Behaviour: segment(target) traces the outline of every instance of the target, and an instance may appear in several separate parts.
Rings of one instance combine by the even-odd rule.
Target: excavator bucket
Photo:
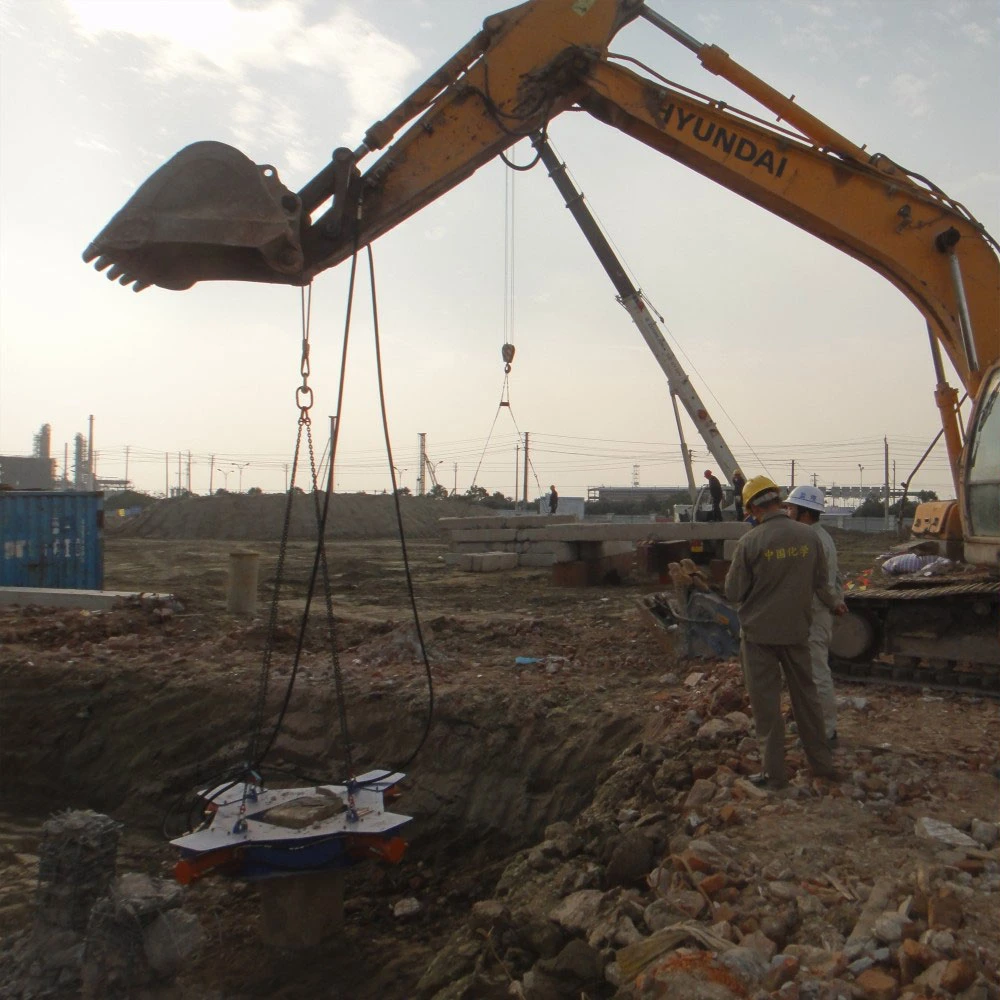
[[[281,184],[274,166],[256,164],[233,147],[212,140],[190,144],[149,177],[86,249],[82,258],[111,279],[139,291],[153,284],[180,291],[199,281],[226,279],[300,284],[303,257],[300,240],[301,202],[297,195]]]

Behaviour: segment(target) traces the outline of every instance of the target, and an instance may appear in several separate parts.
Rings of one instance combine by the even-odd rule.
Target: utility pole
[[[243,469],[249,466],[249,462],[240,464],[238,463],[234,463],[239,471],[239,487],[238,491],[242,494],[242,477]]]
[[[884,481],[885,488],[884,519],[885,527],[888,528],[890,499],[889,494],[889,449],[887,435],[884,438]]]
[[[791,476],[790,487],[794,489],[795,481],[795,461],[794,458],[791,462]]]
[[[192,491],[191,468],[191,453],[189,449],[187,455],[187,491],[190,495]]]
[[[514,491],[515,509],[517,505],[517,500],[520,490],[520,480],[519,476],[520,472],[520,445],[518,442],[515,449],[515,487]]]
[[[180,496],[182,489],[182,455],[180,451],[177,452],[177,488],[178,496]]]
[[[170,460],[169,453],[165,453],[165,498],[168,499],[170,491],[169,485],[170,469]]]
[[[524,437],[524,461],[523,496],[524,508],[527,512],[528,498],[528,481],[529,459],[529,432],[525,430]]]
[[[288,463],[284,463],[285,492],[287,495],[288,489]]]
[[[454,478],[453,483],[453,487],[452,496],[457,495],[457,472],[458,466],[456,461],[453,466]]]
[[[418,464],[417,491],[417,496],[423,496],[426,491],[426,433],[420,432],[418,435]]]
[[[640,465],[634,462],[632,469],[632,482],[631,484],[633,488],[638,488],[640,484],[640,478],[639,474],[640,470]]]
[[[813,488],[817,487],[818,479],[818,477],[816,473],[812,473],[812,485],[815,487]]]
[[[64,445],[64,469],[63,476],[64,490],[69,490],[68,463],[68,441]]]
[[[89,417],[89,428],[87,474],[87,484],[86,489],[93,491],[96,485],[96,465],[94,451],[94,417],[91,413]]]
[[[215,456],[213,453],[210,457],[210,472],[209,495],[214,495],[214,468]]]
[[[129,459],[129,453],[130,449],[128,445],[126,445],[125,450],[125,474],[124,478],[125,480],[126,490],[128,487]]]

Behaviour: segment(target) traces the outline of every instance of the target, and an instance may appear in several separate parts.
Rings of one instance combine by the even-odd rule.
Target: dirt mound
[[[135,518],[120,525],[109,525],[109,531],[121,536],[171,539],[280,540],[285,513],[286,499],[285,494],[227,494],[206,497],[194,496],[162,501]],[[334,494],[331,498],[325,537],[339,539],[390,538],[397,536],[397,522],[394,501],[390,495],[358,494]],[[402,496],[400,505],[407,538],[435,538],[439,537],[438,518],[489,514],[489,510],[463,500]],[[314,498],[309,494],[294,497],[289,530],[290,540],[310,540],[317,534]]]

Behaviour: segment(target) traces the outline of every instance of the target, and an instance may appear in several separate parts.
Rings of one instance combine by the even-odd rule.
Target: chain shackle
[[[308,384],[304,384],[296,388],[296,404],[301,412],[302,417],[307,417],[308,411],[312,408],[314,400],[312,388]]]

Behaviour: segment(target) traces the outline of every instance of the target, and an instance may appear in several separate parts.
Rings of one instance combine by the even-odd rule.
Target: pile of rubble
[[[39,859],[34,918],[29,926],[3,939],[0,949],[0,997],[4,1000],[33,1000],[44,997],[80,997],[87,1000],[175,997],[173,981],[187,959],[202,943],[204,936],[197,918],[181,908],[181,887],[143,874],[115,875],[120,825],[102,814],[90,811],[69,811],[57,814],[45,823]]]
[[[575,822],[550,825],[542,843],[515,856],[500,878],[492,898],[475,903],[467,922],[430,965],[417,988],[421,1000],[479,1000],[486,997],[696,1000],[769,997],[793,1000],[960,998],[964,1000],[997,1000],[996,936],[1000,878],[997,823],[975,819],[965,832],[932,816],[935,792],[927,767],[907,753],[865,745],[836,752],[844,780],[834,783],[811,779],[791,736],[788,763],[801,769],[788,788],[772,793],[746,779],[761,768],[741,687],[732,668],[667,688],[660,705],[667,720],[657,737],[632,746],[600,778],[594,802]],[[887,845],[865,862],[856,846],[858,837]],[[865,711],[867,699],[843,700],[844,711]],[[845,831],[844,842],[829,837],[830,829]]]

